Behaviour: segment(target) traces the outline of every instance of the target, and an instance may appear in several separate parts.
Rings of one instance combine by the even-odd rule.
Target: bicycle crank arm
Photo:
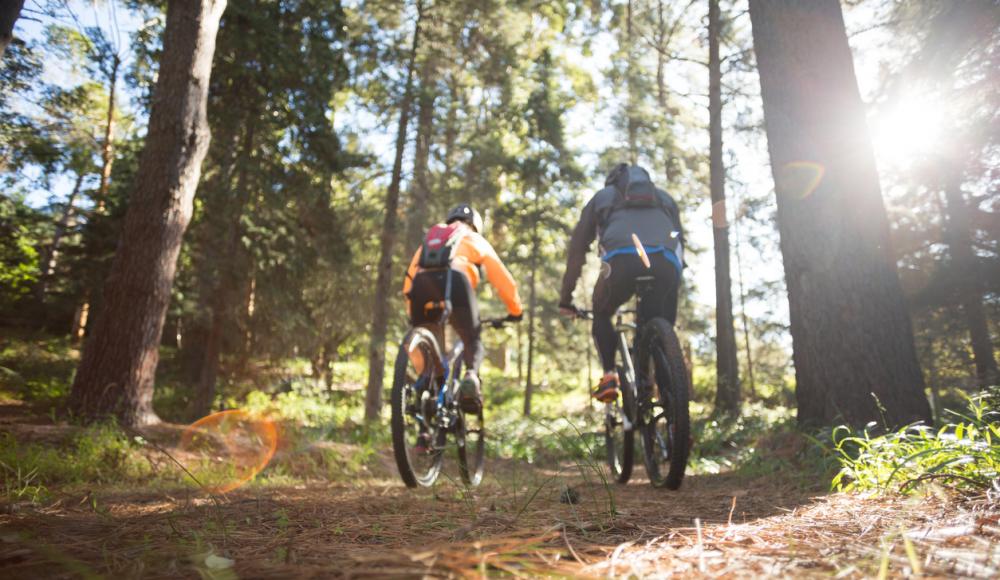
[[[627,414],[620,410],[614,410],[611,406],[615,403],[608,402],[610,403],[606,403],[606,412],[610,414],[620,414],[622,421],[622,426],[624,431],[629,432],[633,431],[634,426],[627,416]]]

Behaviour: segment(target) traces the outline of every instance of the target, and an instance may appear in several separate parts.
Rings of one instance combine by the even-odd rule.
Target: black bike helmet
[[[468,204],[463,203],[452,208],[448,213],[445,221],[449,224],[455,221],[462,221],[471,227],[477,232],[481,233],[483,229],[483,220],[480,214]]]
[[[627,175],[629,164],[625,163],[617,163],[608,174],[605,181],[605,186],[617,185],[617,183],[623,176]]]

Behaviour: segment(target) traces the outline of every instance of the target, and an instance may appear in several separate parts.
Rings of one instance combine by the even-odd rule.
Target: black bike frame
[[[450,429],[455,419],[446,412],[447,404],[454,399],[458,384],[457,377],[461,374],[462,362],[461,358],[464,351],[464,342],[457,336],[451,349],[441,362],[444,368],[443,384],[438,394],[437,405],[439,415],[448,419],[445,428]],[[452,309],[451,294],[453,270],[449,269],[446,277],[445,294],[442,306],[442,314],[439,320],[431,325],[425,325],[430,327],[431,333],[439,343],[439,352],[443,352],[446,345],[446,334],[449,320]],[[503,326],[504,319],[480,320],[480,327],[488,325],[495,327]]]
[[[656,314],[645,300],[655,289],[655,278],[651,276],[641,276],[636,278],[636,298],[637,302],[635,310],[619,310],[616,315],[616,321],[615,328],[618,334],[619,343],[618,347],[621,358],[621,365],[626,382],[620,387],[624,389],[630,389],[634,401],[639,402],[643,400],[639,396],[639,381],[646,379],[637,375],[633,357],[640,339],[640,334],[646,322],[653,318]],[[624,431],[632,431],[642,416],[640,411],[636,417],[629,417],[623,406],[622,414]],[[624,322],[623,317],[627,314],[635,314],[635,323]],[[627,335],[630,331],[633,335],[632,346],[629,346]]]

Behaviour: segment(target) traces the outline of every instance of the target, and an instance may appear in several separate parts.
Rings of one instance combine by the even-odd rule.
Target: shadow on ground
[[[473,491],[458,484],[453,462],[434,488],[410,490],[398,482],[388,450],[369,458],[364,469],[299,485],[252,483],[227,494],[211,496],[193,486],[114,488],[77,486],[56,491],[45,505],[19,503],[0,505],[0,568],[5,578],[74,577],[156,578],[421,577],[541,576],[626,577],[791,575],[856,578],[879,575],[883,567],[899,575],[919,573],[995,577],[1000,563],[1000,510],[987,503],[960,503],[942,493],[924,496],[871,498],[825,492],[825,480],[803,488],[803,475],[790,468],[751,477],[733,473],[689,476],[678,492],[652,488],[639,471],[629,485],[606,484],[600,464],[533,465],[518,460],[489,461],[485,482]],[[13,413],[0,429],[30,439],[47,435]],[[338,443],[323,455],[351,456],[359,450]],[[293,464],[278,456],[269,469],[277,471]]]
[[[487,479],[480,488],[468,491],[448,476],[432,489],[409,490],[387,477],[357,479],[347,484],[271,488],[250,486],[214,499],[193,489],[92,491],[64,495],[45,508],[26,507],[0,518],[3,542],[0,563],[12,577],[87,573],[120,577],[173,577],[201,572],[233,571],[244,577],[279,576],[343,576],[404,573],[502,571],[521,573],[559,572],[567,563],[576,566],[594,554],[626,543],[662,537],[693,526],[696,517],[705,527],[753,521],[787,512],[810,502],[815,494],[770,478],[749,480],[732,475],[693,476],[679,492],[655,489],[640,481],[624,486],[602,484],[599,473],[590,466],[569,465],[553,470],[514,461],[491,462]]]

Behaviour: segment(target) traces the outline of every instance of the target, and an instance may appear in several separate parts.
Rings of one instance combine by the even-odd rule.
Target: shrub
[[[986,393],[968,399],[967,411],[963,413],[947,410],[956,420],[937,429],[921,425],[911,425],[890,433],[874,436],[869,432],[875,425],[870,425],[859,433],[840,426],[833,434],[835,450],[839,455],[841,469],[832,482],[835,489],[885,492],[895,483],[903,493],[911,492],[923,483],[934,481],[962,490],[978,492],[997,485],[1000,478],[1000,410],[990,404],[992,395]]]

